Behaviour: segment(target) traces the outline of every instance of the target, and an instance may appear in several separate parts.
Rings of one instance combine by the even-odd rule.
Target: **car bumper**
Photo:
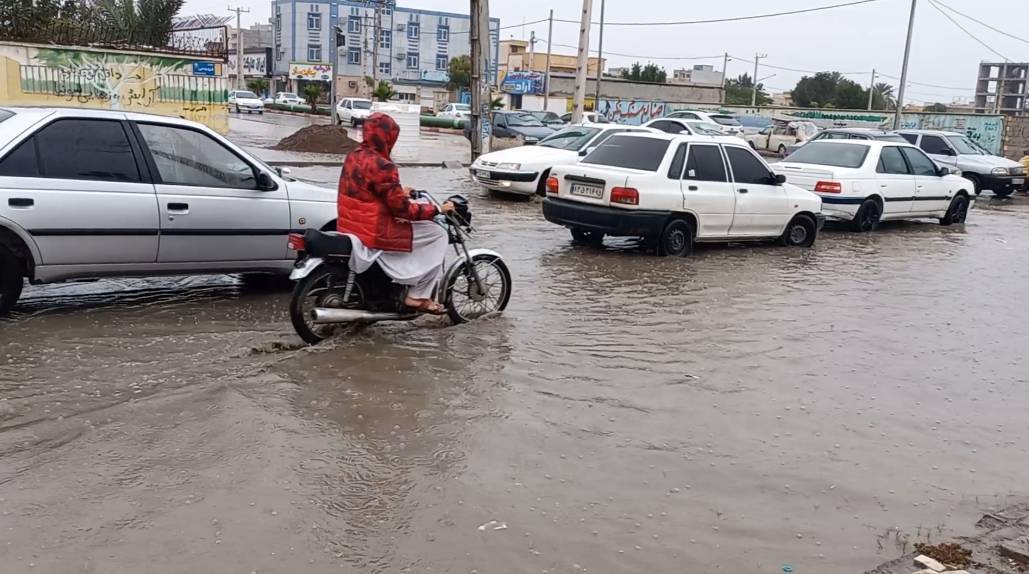
[[[473,180],[487,188],[493,190],[513,193],[532,194],[538,190],[538,184],[539,172],[522,172],[500,171],[474,167],[470,169],[470,174]]]
[[[826,222],[827,218],[825,214],[821,213],[815,214],[816,223],[816,227],[818,231],[822,230]]]
[[[599,232],[613,236],[655,236],[661,233],[671,212],[650,210],[634,210],[587,204],[555,198],[547,197],[543,203],[543,213],[546,221],[567,227]]]
[[[251,104],[235,104],[235,107],[241,111],[264,111],[264,105]]]
[[[983,189],[1003,193],[1007,193],[1024,190],[1026,189],[1026,176],[1010,176],[988,175],[982,175],[981,180]]]

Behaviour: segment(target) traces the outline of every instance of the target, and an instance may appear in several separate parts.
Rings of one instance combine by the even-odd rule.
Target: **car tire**
[[[813,218],[807,215],[801,214],[794,217],[787,226],[780,238],[780,244],[792,247],[810,247],[814,244],[817,237],[817,224]]]
[[[778,156],[781,158],[785,158],[787,155],[787,149],[785,145],[781,144],[778,148]]]
[[[241,114],[241,111],[239,106],[237,105],[235,110],[236,114]]]
[[[877,200],[870,198],[864,201],[855,216],[851,223],[851,227],[855,231],[864,233],[873,231],[877,228],[882,216],[882,207]]]
[[[356,128],[357,126],[357,119],[352,117],[350,121],[351,126],[352,128]]]
[[[994,196],[999,199],[1006,199],[1013,193],[1014,189],[1009,187],[1003,191],[993,191]]]
[[[16,304],[21,294],[24,283],[24,278],[21,265],[18,260],[7,248],[0,246],[0,316],[6,315]]]
[[[695,235],[695,231],[690,223],[683,219],[672,219],[665,227],[658,239],[657,246],[657,252],[658,256],[686,257],[692,255]]]
[[[949,208],[944,217],[939,220],[941,225],[946,226],[965,223],[969,206],[969,201],[967,197],[962,194],[957,196],[953,199]]]
[[[550,172],[549,168],[541,174],[539,182],[537,186],[536,195],[542,197],[546,197],[546,184],[549,177]]]
[[[603,245],[604,233],[601,232],[589,231],[577,228],[571,228],[570,230],[573,242],[586,245],[597,246]]]
[[[974,174],[962,174],[962,176],[972,182],[973,186],[973,190],[976,196],[980,195],[982,191],[982,184],[980,179],[978,175]]]
[[[752,150],[757,151],[756,145],[755,145],[753,141],[749,141],[748,139],[748,143]]]

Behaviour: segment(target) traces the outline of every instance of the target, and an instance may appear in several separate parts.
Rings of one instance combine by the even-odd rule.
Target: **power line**
[[[932,0],[929,0],[929,4],[958,28],[981,45],[1001,58],[1005,61],[1009,61],[1009,59],[990,46],[964,27]]]
[[[971,91],[967,86],[963,87],[947,86],[911,81],[906,82],[910,85],[914,85],[942,89],[964,91],[968,92]],[[877,75],[899,81],[899,77],[880,72],[877,72]]]
[[[720,23],[762,19],[815,12],[876,2],[881,0],[855,0],[848,2],[811,8],[780,12],[734,17],[701,20],[683,21],[649,22],[605,22],[604,26],[663,26]],[[555,22],[580,24],[578,20],[555,19]]]
[[[713,56],[693,57],[665,57],[651,56],[635,55],[612,52],[605,50],[605,55],[639,59],[644,60],[667,60],[671,61],[688,60],[696,60],[719,59],[723,57],[721,54]],[[554,46],[573,49],[577,49],[577,46],[574,46],[565,44],[553,43]],[[592,53],[597,53],[597,50],[591,50]]]
[[[1016,40],[1029,44],[1029,40],[1014,35],[999,29],[973,17],[959,11],[937,0],[933,2],[955,13],[981,25],[993,31]]]

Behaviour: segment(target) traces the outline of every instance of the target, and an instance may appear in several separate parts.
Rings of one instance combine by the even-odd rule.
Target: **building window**
[[[319,13],[312,12],[307,14],[307,18],[308,30],[321,30],[321,14]]]
[[[276,61],[282,61],[285,52],[281,48],[277,51],[276,56]]]
[[[350,16],[356,17],[360,17],[360,12],[358,7],[351,7],[350,10]]]
[[[281,32],[282,24],[281,14],[276,13],[274,21],[274,27],[276,32]]]
[[[361,33],[361,21],[360,16],[352,15],[347,19],[348,31],[350,33]]]
[[[387,50],[391,49],[392,43],[392,32],[388,30],[380,30],[379,44],[379,48]]]
[[[415,93],[398,93],[395,97],[398,101],[410,103],[415,103],[417,96]]]
[[[407,26],[407,35],[408,39],[415,40],[419,39],[420,31],[420,24],[416,22],[409,22]]]
[[[379,62],[379,70],[380,76],[384,76],[388,77],[391,76],[391,62]]]
[[[320,62],[322,58],[322,52],[321,45],[317,44],[308,44],[307,59],[310,62]]]
[[[438,42],[449,42],[449,27],[444,25],[440,25],[437,29],[437,38]]]
[[[408,52],[406,61],[407,69],[412,69],[416,70],[419,69],[419,60],[420,56],[418,52]]]
[[[347,51],[347,60],[348,64],[355,65],[361,65],[361,52],[360,48],[350,47]]]
[[[448,54],[436,54],[436,69],[439,71],[444,71],[448,70],[449,64]]]

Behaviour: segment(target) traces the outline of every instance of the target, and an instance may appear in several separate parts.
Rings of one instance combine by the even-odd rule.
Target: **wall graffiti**
[[[1002,154],[1002,142],[1004,134],[1004,119],[1000,116],[994,116],[978,114],[943,114],[921,113],[904,113],[901,119],[900,129],[924,129],[948,131],[962,133],[990,152],[998,155]]]
[[[227,46],[227,28],[223,26],[179,30],[173,31],[169,38],[169,46],[176,50],[194,52],[215,52],[224,51]]]
[[[1003,142],[1003,151],[1005,156],[1011,159],[1019,160],[1025,155],[1029,155],[1029,116],[1013,116],[1005,118],[1005,134]]]
[[[268,65],[269,63],[268,53],[262,50],[261,52],[251,52],[253,53],[244,52],[242,60],[243,76],[270,76],[271,71]],[[233,56],[233,72],[235,62]]]
[[[599,113],[610,121],[627,125],[639,125],[664,116],[667,112],[667,104],[663,102],[640,100],[600,100]]]
[[[32,46],[0,43],[0,102],[27,105],[52,105],[103,108],[170,115],[198,121],[224,133],[228,127],[227,93],[224,80],[219,77],[193,76],[193,64],[199,60],[189,58],[169,57],[102,50],[37,48]]]

